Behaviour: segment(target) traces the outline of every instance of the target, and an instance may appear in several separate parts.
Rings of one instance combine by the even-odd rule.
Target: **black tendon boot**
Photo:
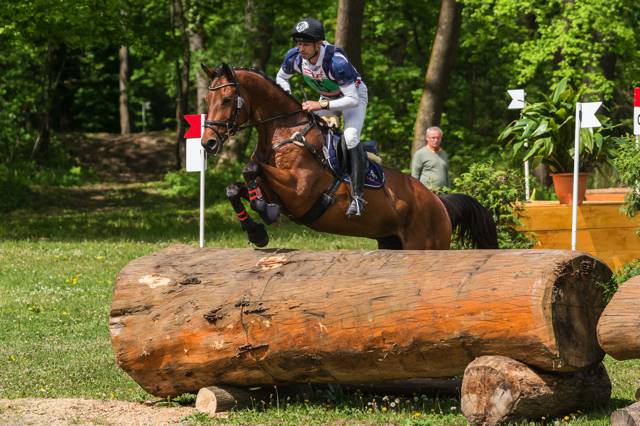
[[[363,197],[363,191],[366,166],[366,161],[365,152],[361,144],[358,144],[355,148],[349,149],[350,162],[351,168],[351,194],[352,200],[346,212],[346,216],[360,216],[363,212],[364,208],[367,203]]]

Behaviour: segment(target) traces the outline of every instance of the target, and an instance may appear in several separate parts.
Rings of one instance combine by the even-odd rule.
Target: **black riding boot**
[[[349,150],[351,170],[351,194],[352,200],[346,212],[346,216],[360,216],[363,212],[364,208],[367,203],[363,197],[363,193],[366,165],[366,154],[361,144],[359,144],[354,148]]]

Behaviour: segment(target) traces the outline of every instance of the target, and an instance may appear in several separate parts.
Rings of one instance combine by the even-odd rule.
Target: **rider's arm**
[[[281,67],[277,74],[276,78],[276,82],[280,87],[286,91],[286,92],[291,93],[291,89],[289,81],[293,75],[294,74],[289,74],[285,72]]]
[[[338,99],[329,101],[329,110],[340,111],[358,106],[360,100],[355,82],[344,86],[340,86],[340,90],[343,96]]]
[[[296,68],[295,62],[296,62],[299,52],[297,48],[292,48],[286,53],[280,68],[276,77],[276,83],[282,88],[289,93],[291,93],[291,88],[288,80],[291,78],[296,71],[300,72],[300,70]]]

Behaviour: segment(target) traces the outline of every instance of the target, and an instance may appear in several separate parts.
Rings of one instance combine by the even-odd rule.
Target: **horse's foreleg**
[[[248,214],[242,203],[241,198],[244,192],[245,194],[247,190],[246,186],[240,183],[238,183],[229,185],[226,189],[226,195],[234,210],[243,230],[247,233],[249,241],[259,247],[263,247],[267,245],[269,240],[265,227],[263,224],[255,222]]]
[[[263,196],[261,191],[256,181],[259,174],[260,169],[258,164],[254,162],[249,162],[245,167],[243,171],[243,177],[245,178],[248,197],[249,202],[252,209],[260,214],[264,222],[268,225],[277,221],[280,213],[280,205],[273,203],[267,203]]]

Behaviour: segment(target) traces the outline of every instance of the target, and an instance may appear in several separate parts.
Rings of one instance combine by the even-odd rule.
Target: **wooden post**
[[[543,415],[549,418],[570,413],[578,409],[585,409],[609,404],[611,392],[611,384],[604,366],[600,363],[591,368],[572,373],[541,373],[518,361],[503,356],[484,356],[475,360],[466,368],[463,378],[461,393],[461,411],[472,424],[490,426],[505,422],[540,419]]]
[[[412,251],[283,251],[199,248],[175,246],[130,262],[118,275],[110,315],[110,333],[118,364],[147,391],[158,396],[178,395],[212,385],[241,387],[296,383],[361,383],[459,376],[474,358],[488,354],[502,354],[548,371],[574,371],[598,362],[605,356],[596,341],[595,326],[605,304],[599,283],[610,278],[610,269],[591,256],[565,251],[524,250]]]

